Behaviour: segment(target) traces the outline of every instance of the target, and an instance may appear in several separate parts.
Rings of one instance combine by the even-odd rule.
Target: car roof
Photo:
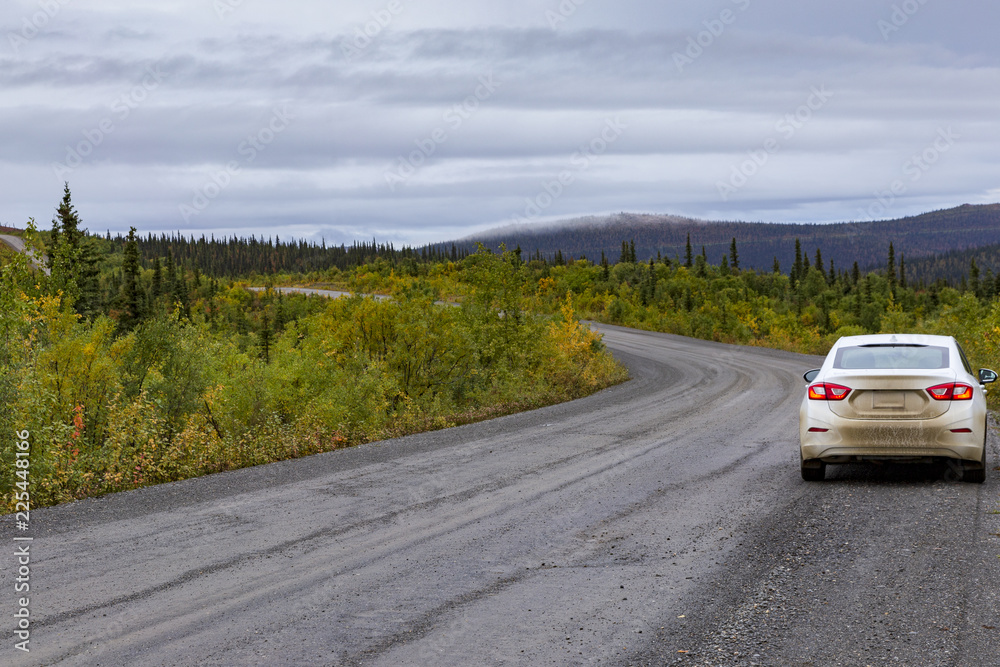
[[[894,343],[916,345],[932,345],[950,347],[954,344],[954,338],[950,336],[914,334],[870,334],[872,335],[849,336],[840,338],[834,346],[838,347],[872,345],[885,345]]]

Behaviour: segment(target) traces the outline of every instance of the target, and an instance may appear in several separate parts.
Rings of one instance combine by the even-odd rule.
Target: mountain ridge
[[[541,255],[550,259],[558,251],[565,257],[584,257],[599,262],[602,250],[611,262],[618,259],[622,242],[634,241],[637,260],[644,261],[658,256],[683,259],[689,233],[694,253],[699,254],[704,246],[708,262],[717,264],[728,254],[732,239],[736,239],[741,267],[771,271],[776,257],[784,271],[790,269],[794,260],[796,238],[800,241],[801,251],[812,259],[818,247],[826,263],[832,260],[839,269],[849,269],[856,260],[862,270],[884,265],[891,242],[898,257],[915,259],[1000,244],[1000,203],[977,205],[968,204],[895,219],[830,223],[782,223],[700,220],[673,215],[636,214],[624,212],[609,216],[591,216],[530,227],[510,225],[475,234],[453,242],[459,248],[474,249],[477,241],[494,248],[503,243],[509,248],[520,247],[527,256]]]

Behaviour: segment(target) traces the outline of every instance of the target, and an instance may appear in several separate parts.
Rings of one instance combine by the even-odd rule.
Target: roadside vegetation
[[[537,257],[525,262],[528,290],[525,306],[536,313],[556,313],[568,299],[576,313],[584,319],[735,344],[767,347],[823,356],[840,336],[886,332],[952,335],[959,341],[975,366],[1000,369],[1000,276],[981,276],[974,259],[957,285],[941,279],[929,284],[908,282],[905,262],[896,259],[891,246],[882,269],[862,273],[856,263],[846,271],[825,262],[820,248],[811,257],[797,246],[795,263],[786,274],[777,263],[769,273],[741,269],[737,244],[733,238],[728,252],[715,265],[688,244],[684,258],[636,261],[634,244],[623,242],[618,261],[563,258],[558,250],[553,258]],[[333,270],[283,278],[289,282],[324,284],[350,290],[391,293],[416,283],[440,298],[462,300],[468,289],[462,263],[446,259],[412,265],[395,258],[377,258],[349,272]],[[1000,408],[1000,395],[989,395],[991,408]]]
[[[604,267],[579,260],[561,265],[534,267],[533,275],[541,311],[550,312],[559,296],[571,291],[575,309],[583,317],[609,323],[736,344],[768,347],[824,356],[836,340],[842,336],[872,333],[916,333],[950,335],[958,339],[975,366],[1000,368],[1000,278],[981,279],[973,262],[968,277],[953,286],[942,280],[926,285],[908,283],[904,266],[889,252],[882,270],[861,273],[856,265],[844,272],[824,263],[819,249],[811,262],[805,253],[796,252],[797,260],[787,275],[777,265],[770,273],[739,269],[738,250],[734,240],[729,254],[716,265],[709,264],[704,255],[688,255],[687,261],[635,262],[627,247],[624,253],[627,261]],[[999,396],[990,395],[991,407],[1000,407]]]
[[[31,432],[30,493],[34,507],[326,451],[369,441],[475,421],[583,396],[626,379],[626,372],[604,349],[597,334],[580,324],[568,300],[555,309],[555,316],[541,318],[526,310],[527,269],[513,254],[482,251],[463,260],[465,298],[459,308],[436,306],[434,291],[416,281],[387,300],[360,297],[337,299],[248,291],[243,283],[207,279],[174,263],[170,255],[143,268],[133,233],[116,254],[101,251],[109,241],[82,234],[67,191],[53,231],[41,236],[30,225],[25,239],[47,251],[53,276],[34,271],[23,256],[6,256],[0,272],[0,427],[7,434],[0,457],[5,470],[14,470],[13,432]],[[14,511],[14,478],[4,474],[2,490],[7,511]]]
[[[374,243],[335,248],[260,240],[230,240],[93,236],[82,230],[67,187],[50,231],[38,232],[31,223],[21,237],[47,257],[51,277],[33,269],[21,254],[0,253],[0,429],[31,432],[31,499],[35,507],[325,451],[379,439],[474,421],[579,397],[624,380],[626,374],[579,318],[724,342],[824,355],[839,336],[888,331],[955,335],[977,367],[1000,368],[1000,279],[980,275],[974,264],[959,283],[910,284],[904,263],[890,253],[880,271],[841,270],[797,248],[793,267],[763,272],[741,269],[736,239],[718,263],[687,245],[684,258],[637,261],[633,244],[623,242],[618,261],[526,256],[519,250],[398,249]],[[320,286],[391,297],[383,301],[359,296],[335,300],[278,292],[273,286]],[[0,485],[8,512],[14,509],[14,479],[4,475]],[[13,440],[7,437],[0,451],[4,469],[13,470]]]

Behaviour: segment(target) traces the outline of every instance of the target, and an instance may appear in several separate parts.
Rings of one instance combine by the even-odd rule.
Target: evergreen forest
[[[776,257],[768,269],[747,268],[737,236],[713,254],[687,234],[680,252],[643,257],[630,238],[590,259],[503,246],[468,248],[455,244],[412,248],[365,242],[339,246],[273,239],[158,236],[90,234],[83,226],[67,184],[50,229],[3,230],[20,236],[45,266],[35,267],[27,256],[0,247],[0,421],[5,433],[28,430],[32,439],[32,498],[35,505],[55,503],[324,451],[378,439],[474,421],[583,396],[626,379],[626,373],[582,319],[730,343],[822,355],[841,336],[885,331],[955,335],[976,367],[1000,367],[1000,276],[981,268],[983,256],[947,254],[916,261],[969,262],[953,279],[914,280],[913,262],[897,253],[892,240],[877,266],[828,259],[823,248],[796,241],[787,267]],[[280,291],[292,285],[339,289],[355,294],[339,300]],[[8,510],[14,509],[14,480],[4,480],[2,490]],[[0,459],[13,466],[13,446],[4,444]]]

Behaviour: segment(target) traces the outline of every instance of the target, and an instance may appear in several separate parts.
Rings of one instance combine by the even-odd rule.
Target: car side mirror
[[[987,369],[980,369],[978,372],[979,382],[982,384],[987,384],[996,382],[998,378],[998,374],[994,371]]]
[[[811,383],[817,377],[821,370],[822,369],[815,369],[807,371],[803,376],[803,377],[807,383]],[[996,378],[994,373],[994,380]]]

